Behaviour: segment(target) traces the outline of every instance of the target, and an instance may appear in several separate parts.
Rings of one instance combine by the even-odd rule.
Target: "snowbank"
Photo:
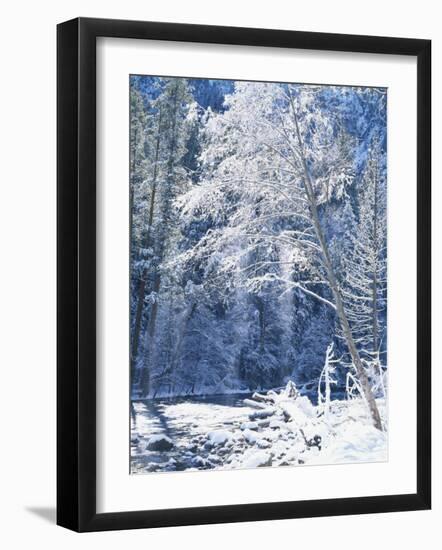
[[[330,402],[330,408],[326,418],[321,406],[314,406],[307,397],[299,394],[293,384],[289,384],[282,392],[269,391],[265,394],[254,394],[253,399],[247,399],[247,406],[224,406],[207,403],[184,403],[164,405],[161,413],[162,421],[168,424],[171,437],[162,432],[152,435],[152,430],[163,429],[162,425],[155,425],[141,405],[137,407],[137,430],[132,432],[133,458],[133,472],[187,470],[253,468],[257,467],[320,464],[335,464],[353,462],[377,462],[387,460],[388,434],[374,428],[364,401],[360,398]],[[386,408],[384,400],[378,400],[378,406],[385,426],[386,424]],[[138,414],[144,416],[138,420]]]

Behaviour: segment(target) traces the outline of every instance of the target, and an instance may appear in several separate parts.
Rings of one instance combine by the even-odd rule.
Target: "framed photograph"
[[[58,25],[58,524],[76,532],[430,509],[430,401],[430,40],[80,18]]]

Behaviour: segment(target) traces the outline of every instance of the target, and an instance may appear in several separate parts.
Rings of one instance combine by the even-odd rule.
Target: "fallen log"
[[[259,402],[251,399],[247,399],[247,398],[243,400],[244,404],[257,409],[266,409],[268,405],[265,403]]]
[[[250,420],[254,421],[255,420],[260,419],[264,419],[274,415],[277,411],[273,408],[265,408],[267,409],[262,409],[252,413],[249,416]]]
[[[254,400],[261,403],[269,403],[274,404],[276,395],[275,392],[273,392],[269,391],[267,395],[264,395],[257,392],[253,393],[252,398],[252,400]]]

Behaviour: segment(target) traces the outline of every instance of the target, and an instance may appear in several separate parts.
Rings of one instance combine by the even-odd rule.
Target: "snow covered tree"
[[[148,151],[148,170],[145,181],[147,190],[143,204],[143,218],[138,220],[137,228],[139,235],[139,249],[132,269],[137,277],[134,305],[131,349],[133,372],[137,363],[140,350],[140,339],[143,317],[145,312],[145,342],[143,350],[140,385],[143,394],[148,395],[150,384],[150,371],[149,362],[154,353],[156,324],[158,314],[159,298],[163,273],[161,266],[170,244],[176,236],[176,220],[173,201],[177,194],[186,188],[188,178],[182,160],[187,151],[186,147],[189,131],[189,114],[194,104],[186,79],[163,79],[160,84],[160,93],[150,102],[150,109],[146,116],[146,147]]]
[[[146,140],[146,112],[142,97],[139,91],[132,85],[130,92],[130,188],[130,203],[131,215],[130,219],[132,227],[137,215],[137,209],[142,198],[142,184],[146,176],[146,152],[145,148]],[[131,230],[131,239],[134,237]]]
[[[377,89],[145,77],[131,78],[131,345],[132,387],[137,395],[208,391],[225,388],[258,389],[281,386],[288,377],[300,384],[317,383],[328,344],[334,339],[336,352],[349,358],[363,395],[369,404],[374,424],[380,427],[373,398],[385,367],[386,297],[384,267],[379,267],[374,286],[377,305],[373,306],[373,283],[360,290],[362,278],[374,273],[372,257],[366,251],[372,246],[373,198],[377,192],[380,226],[385,215],[385,92]],[[377,187],[370,184],[378,157],[381,179]],[[385,241],[378,261],[385,266]],[[368,308],[378,313],[368,322]],[[337,381],[344,382],[338,368]],[[371,288],[371,306],[367,296]]]
[[[240,82],[235,84],[235,93],[226,99],[227,111],[209,118],[206,127],[208,141],[202,155],[205,171],[203,183],[179,201],[183,215],[209,217],[216,224],[187,255],[187,259],[207,257],[227,285],[243,286],[256,295],[266,286],[280,287],[281,292],[298,289],[326,304],[335,310],[375,426],[382,429],[379,412],[349,323],[339,283],[334,270],[318,209],[333,196],[342,195],[353,176],[353,167],[348,157],[348,141],[342,129],[317,105],[318,87]],[[281,269],[283,261],[292,269]],[[257,254],[260,249],[265,251],[263,255]]]
[[[352,246],[345,258],[346,271],[343,292],[348,317],[362,356],[368,367],[373,367],[379,383],[383,389],[383,374],[381,362],[381,355],[384,350],[386,325],[386,289],[387,265],[386,254],[387,234],[386,201],[384,165],[385,161],[378,139],[374,139],[369,149],[367,163],[360,187],[358,211],[359,217],[355,232],[349,237]]]
[[[336,367],[333,365],[340,360],[334,358],[333,350],[334,346],[333,343],[327,347],[325,360],[323,369],[319,377],[318,390],[318,405],[324,415],[325,421],[328,425],[330,421],[331,395],[331,386],[338,383],[333,377]],[[322,386],[324,386],[324,394],[322,391]]]

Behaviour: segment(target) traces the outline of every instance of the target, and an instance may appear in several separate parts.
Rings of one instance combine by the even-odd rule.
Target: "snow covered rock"
[[[270,429],[276,430],[274,429],[280,429],[284,427],[284,422],[278,421],[280,420],[272,420],[269,425]]]
[[[164,469],[166,471],[176,471],[177,469],[178,462],[173,458],[170,458],[168,462],[165,464]]]
[[[272,457],[270,453],[263,451],[257,451],[248,456],[242,464],[242,467],[247,468],[253,468],[271,466],[272,464]]]
[[[192,458],[191,463],[192,467],[198,468],[202,468],[206,466],[206,460],[204,459],[200,456],[196,456]]]
[[[270,419],[262,419],[264,420],[259,420],[257,423],[260,429],[261,428],[265,428],[269,427],[270,423]]]
[[[156,434],[151,436],[149,440],[147,445],[147,449],[151,451],[159,451],[161,452],[168,451],[174,447],[172,440],[167,436],[163,434]]]
[[[241,424],[240,429],[243,431],[248,429],[249,430],[258,430],[259,426],[257,422],[245,422]]]
[[[230,440],[232,436],[231,432],[224,430],[217,430],[208,433],[208,440],[214,445],[223,445],[228,441]]]
[[[217,449],[217,454],[222,457],[227,455],[230,452],[228,448],[226,447],[222,447]]]
[[[245,429],[243,432],[243,436],[246,441],[250,444],[255,444],[256,442],[260,437],[258,433],[249,429]]]

